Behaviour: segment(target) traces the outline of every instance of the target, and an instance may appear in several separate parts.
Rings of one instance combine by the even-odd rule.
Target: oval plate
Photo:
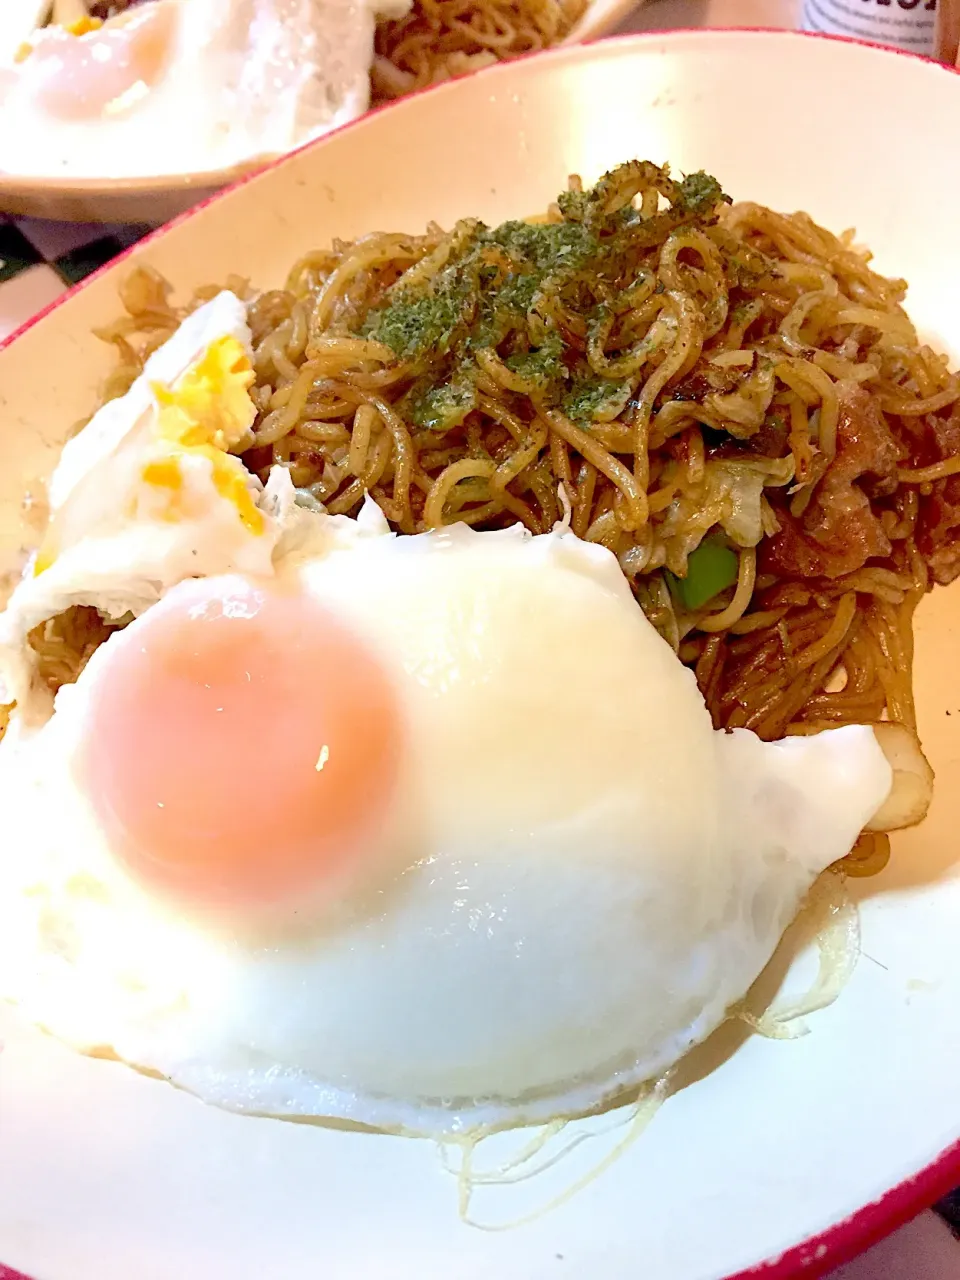
[[[897,838],[889,870],[855,886],[862,899],[863,957],[838,1002],[810,1020],[810,1034],[789,1043],[721,1037],[622,1157],[565,1204],[512,1231],[485,1232],[463,1224],[457,1213],[457,1187],[429,1142],[228,1115],[113,1063],[83,1059],[1,1013],[0,1259],[44,1280],[225,1280],[435,1277],[594,1280],[709,1280],[760,1265],[767,1276],[817,1275],[960,1180],[960,847],[960,586],[933,592],[919,612],[916,674],[921,733],[938,776],[935,802],[923,827]],[[543,209],[574,171],[589,179],[634,155],[716,173],[732,195],[808,212],[835,230],[855,224],[881,270],[910,279],[909,308],[921,328],[960,357],[956,230],[960,175],[946,160],[960,131],[960,78],[935,65],[871,48],[792,34],[715,32],[641,36],[538,56],[411,98],[300,151],[136,247],[0,349],[0,539],[9,569],[36,536],[21,496],[39,487],[70,424],[89,411],[110,356],[90,331],[117,314],[117,283],[134,262],[151,263],[184,291],[236,271],[273,286],[302,250],[380,228],[411,230],[474,213],[490,222]],[[589,1173],[625,1134],[623,1113],[568,1127],[548,1151],[595,1130],[542,1177],[478,1194],[475,1213],[490,1225],[522,1215]],[[514,1134],[476,1158],[488,1166],[527,1140]]]
[[[21,176],[0,171],[0,213],[79,222],[136,223],[159,225],[272,160],[262,155],[230,167],[194,172],[123,178],[81,178]],[[584,15],[561,44],[567,46],[588,43],[614,31],[646,0],[589,0]]]

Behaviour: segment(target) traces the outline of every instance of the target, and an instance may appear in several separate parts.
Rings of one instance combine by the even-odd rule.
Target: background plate
[[[237,165],[200,172],[117,179],[21,176],[0,172],[0,213],[83,222],[146,222],[156,225],[171,218],[246,174],[263,166],[270,158],[262,156]],[[585,43],[609,34],[644,4],[644,0],[589,0],[584,15],[562,43],[566,46]]]

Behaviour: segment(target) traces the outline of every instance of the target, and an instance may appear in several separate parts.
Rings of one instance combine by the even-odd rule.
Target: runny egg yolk
[[[196,905],[241,907],[274,902],[335,887],[371,853],[396,782],[401,750],[401,718],[389,678],[375,657],[327,609],[312,599],[236,579],[218,593],[195,589],[154,606],[116,646],[93,700],[81,766],[84,784],[115,854],[144,885]]]
[[[145,95],[160,77],[172,50],[176,16],[172,7],[161,0],[139,12],[104,25],[82,22],[54,39],[39,42],[22,61],[31,81],[31,97],[46,114],[63,120],[88,120],[124,110]]]

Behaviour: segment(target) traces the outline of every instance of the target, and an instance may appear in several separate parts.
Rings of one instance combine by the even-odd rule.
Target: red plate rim
[[[960,1183],[960,1139],[915,1174],[892,1187],[878,1199],[780,1254],[719,1280],[817,1280],[827,1272],[851,1260],[935,1203]],[[456,92],[456,80],[417,91],[396,102],[383,104],[245,175],[147,235],[37,313],[0,342],[1,351],[61,305],[150,242],[165,235],[217,201],[256,178],[289,162],[296,155],[323,144],[329,137],[357,127],[381,111],[404,109],[404,104],[423,95]],[[864,47],[881,57],[904,57],[950,75],[960,74],[960,67],[950,66],[915,53],[850,37],[777,28],[687,28],[631,33],[591,42],[619,46],[657,42],[679,35],[744,38],[827,41]],[[562,60],[577,57],[578,45],[534,52],[473,74],[489,78],[507,73],[516,62]],[[0,1280],[33,1280],[29,1276],[0,1263]]]

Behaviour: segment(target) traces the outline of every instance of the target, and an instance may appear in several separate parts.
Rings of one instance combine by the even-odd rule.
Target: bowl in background
[[[52,175],[48,177],[22,176],[0,171],[0,213],[81,222],[128,223],[159,225],[246,175],[270,163],[276,157],[262,156],[224,169],[130,178],[80,178]],[[588,0],[585,13],[562,42],[563,46],[586,43],[608,35],[644,4],[645,0]]]

